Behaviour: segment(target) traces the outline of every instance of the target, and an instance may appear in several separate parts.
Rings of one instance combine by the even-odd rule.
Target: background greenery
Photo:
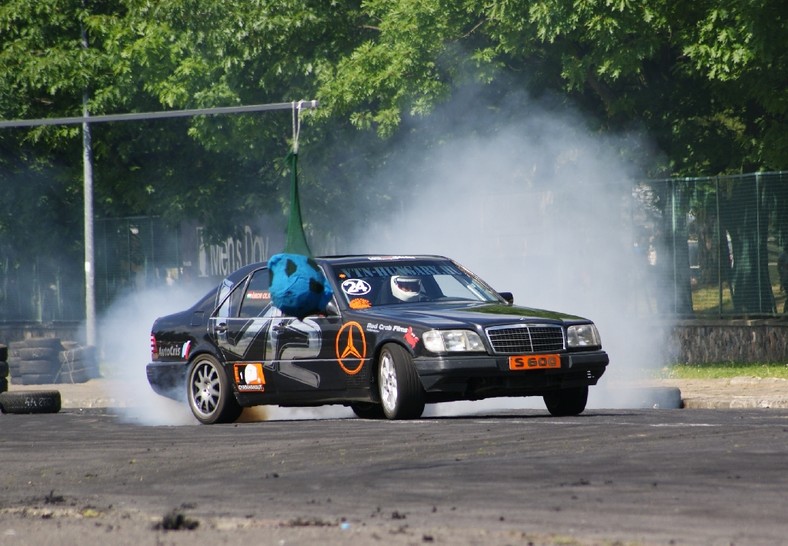
[[[409,121],[452,116],[440,107],[472,90],[477,110],[490,112],[488,132],[508,122],[506,113],[514,92],[582,112],[591,130],[601,135],[646,133],[654,148],[622,151],[643,177],[703,176],[788,169],[788,39],[785,32],[788,4],[780,0],[594,0],[376,0],[337,2],[310,0],[5,0],[0,7],[0,119],[29,119],[81,115],[85,98],[91,114],[153,111],[318,99],[322,107],[302,120],[302,189],[317,203],[335,203],[343,193],[383,202],[397,187],[368,188],[369,175],[391,163],[394,143],[409,140],[428,153],[444,143],[446,136]],[[233,229],[233,219],[287,207],[286,154],[293,142],[290,115],[247,115],[92,125],[95,160],[95,210],[97,217],[162,216],[173,224],[198,216],[208,234],[218,238]],[[0,246],[7,269],[27,259],[65,250],[78,255],[81,249],[82,143],[79,125],[0,130]],[[363,224],[366,207],[360,206],[354,217]],[[333,215],[336,209],[325,206],[315,214]]]

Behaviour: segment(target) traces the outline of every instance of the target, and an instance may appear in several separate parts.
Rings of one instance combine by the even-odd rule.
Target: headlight
[[[423,333],[422,340],[425,348],[429,351],[434,353],[457,352],[486,351],[479,336],[475,332],[467,330],[431,330]]]
[[[594,324],[580,324],[567,327],[567,344],[569,348],[584,347],[601,346],[601,342],[599,334]]]

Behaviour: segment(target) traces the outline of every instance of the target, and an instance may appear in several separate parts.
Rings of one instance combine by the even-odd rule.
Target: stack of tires
[[[8,359],[8,348],[4,345],[0,345],[0,393],[4,392],[8,390],[8,384],[9,366],[7,361]]]
[[[100,377],[96,348],[91,346],[80,346],[77,342],[62,341],[63,350],[58,353],[59,371],[58,383],[82,383],[92,379]]]
[[[11,380],[13,384],[25,385],[46,384],[55,383],[59,368],[58,354],[63,349],[60,340],[56,338],[34,338],[21,341],[17,341],[9,343],[9,360]]]
[[[29,385],[63,383],[81,383],[100,376],[94,347],[81,347],[75,343],[69,342],[63,343],[57,338],[33,338],[9,343],[9,361],[11,383],[21,385]]]

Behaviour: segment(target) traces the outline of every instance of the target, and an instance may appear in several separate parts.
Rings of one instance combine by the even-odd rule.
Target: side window
[[[222,318],[229,318],[236,317],[239,309],[243,293],[244,293],[244,285],[247,283],[239,283],[221,305],[217,311],[216,316]]]
[[[271,297],[269,289],[269,273],[267,269],[262,269],[255,272],[249,282],[244,296],[240,304],[240,311],[239,316],[243,318],[249,318],[261,316],[267,310],[271,303]]]

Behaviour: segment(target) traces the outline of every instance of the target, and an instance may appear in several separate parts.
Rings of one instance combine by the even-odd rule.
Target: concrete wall
[[[781,363],[788,364],[788,320],[719,320],[715,321],[695,320],[680,321],[673,329],[672,338],[675,362],[698,364],[720,362]]]

